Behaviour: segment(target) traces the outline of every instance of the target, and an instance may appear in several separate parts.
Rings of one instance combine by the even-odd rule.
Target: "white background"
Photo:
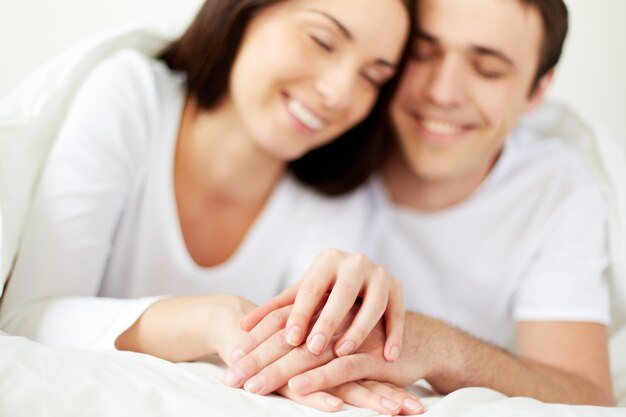
[[[81,38],[93,33],[138,20],[167,22],[171,24],[181,24],[193,14],[202,0],[0,0],[0,96],[7,92],[31,71]],[[595,124],[605,128],[626,145],[626,0],[565,0],[570,8],[571,28],[565,51],[551,96],[567,102]]]

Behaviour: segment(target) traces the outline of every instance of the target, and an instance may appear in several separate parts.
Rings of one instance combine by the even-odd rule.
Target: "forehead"
[[[406,29],[409,18],[408,13],[401,0],[296,0],[291,2],[296,9],[305,9],[322,11],[338,19],[348,27],[355,31],[362,31],[366,34],[370,34],[374,36],[390,32],[388,31],[397,32],[396,26]]]
[[[526,6],[519,0],[420,0],[420,18],[419,25],[421,31],[434,38],[445,48],[464,50],[471,50],[477,47],[501,51],[515,61],[516,65],[522,65],[530,60],[533,65],[537,64],[539,56],[543,34],[543,28],[540,14],[536,9]]]

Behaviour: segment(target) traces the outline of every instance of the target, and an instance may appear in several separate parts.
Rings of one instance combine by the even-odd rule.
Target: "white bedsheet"
[[[126,352],[100,352],[71,350],[40,345],[22,338],[1,334],[0,339],[0,416],[13,417],[62,417],[79,416],[102,417],[205,417],[296,416],[327,417],[332,414],[323,413],[276,396],[263,397],[225,386],[221,383],[223,368],[210,363],[174,364],[150,356]],[[521,416],[548,417],[626,417],[626,408],[588,407],[545,404],[529,398],[508,398],[501,394],[485,388],[466,388],[444,397],[426,397],[427,416],[452,417]],[[615,371],[616,394],[621,392],[620,406],[626,407],[626,361],[622,361],[620,370]],[[341,417],[366,417],[377,415],[369,410],[347,407],[334,416]],[[620,334],[613,347],[626,351],[626,331]]]

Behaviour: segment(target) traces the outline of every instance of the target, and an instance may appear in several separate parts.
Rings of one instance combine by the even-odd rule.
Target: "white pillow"
[[[33,191],[48,153],[57,135],[73,97],[87,75],[101,61],[121,48],[134,48],[150,55],[157,54],[176,34],[174,29],[169,31],[145,25],[132,25],[95,36],[79,43],[34,73],[0,101],[0,296],[18,248],[20,238]]]

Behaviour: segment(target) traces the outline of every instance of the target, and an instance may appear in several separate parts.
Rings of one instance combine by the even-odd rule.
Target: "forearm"
[[[412,346],[407,350],[421,357],[417,362],[427,363],[426,379],[438,392],[447,393],[464,387],[479,386],[491,388],[510,396],[526,396],[553,403],[600,405],[613,405],[610,389],[598,386],[585,377],[534,361],[514,356],[507,352],[479,340],[440,321],[417,314],[408,314],[406,331],[413,336],[408,338]]]
[[[162,300],[154,304],[127,330],[117,338],[115,345],[117,349],[133,351],[147,354],[174,362],[195,361],[212,354],[218,353],[217,348],[220,334],[224,334],[225,326],[229,325],[225,311],[235,302],[234,297],[222,295],[196,297],[179,297]]]

